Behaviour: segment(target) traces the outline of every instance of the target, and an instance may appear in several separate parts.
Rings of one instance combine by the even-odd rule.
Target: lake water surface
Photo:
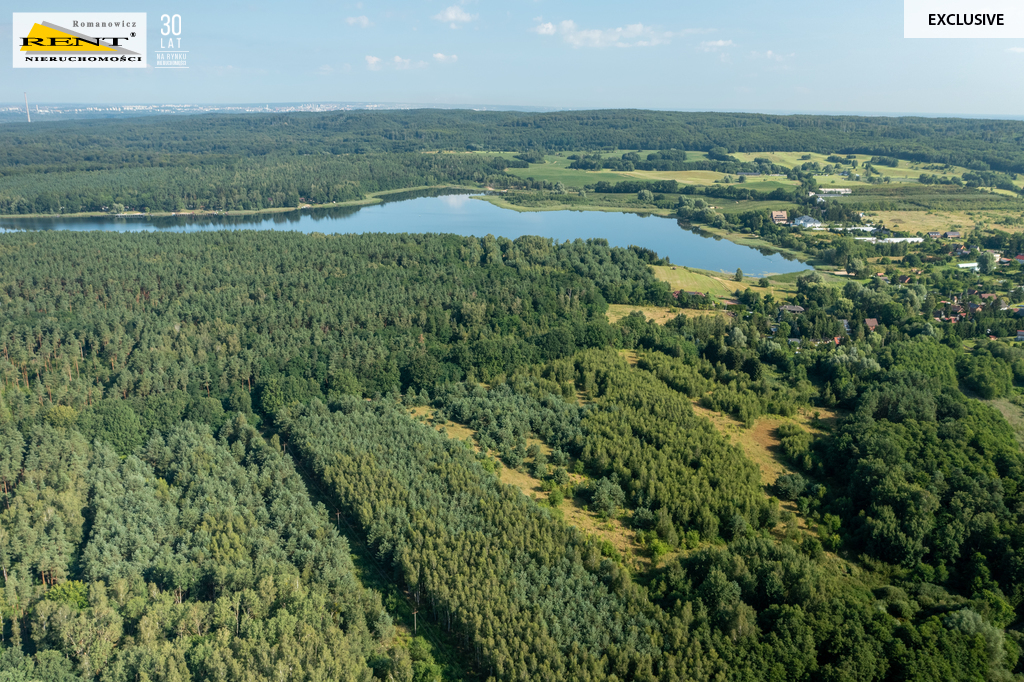
[[[680,227],[675,219],[615,212],[573,211],[518,212],[500,208],[464,193],[426,196],[393,195],[387,203],[362,207],[318,208],[299,212],[245,216],[138,218],[49,218],[27,219],[0,217],[0,227],[19,230],[50,230],[142,232],[147,231],[197,232],[227,229],[279,230],[331,234],[386,233],[451,233],[468,236],[495,235],[512,239],[525,235],[537,235],[562,241],[595,238],[605,239],[613,246],[637,245],[651,249],[674,264],[730,273],[739,268],[747,275],[796,272],[808,268],[801,262],[736,244],[727,240],[702,236]]]

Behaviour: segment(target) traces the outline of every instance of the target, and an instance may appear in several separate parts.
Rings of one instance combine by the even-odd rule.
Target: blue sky
[[[12,37],[10,11],[147,11],[150,60],[160,44],[159,15],[174,12],[182,16],[181,48],[189,51],[187,70],[105,70],[15,70],[4,56],[0,101],[16,103],[25,89],[37,103],[225,103],[362,101],[590,108],[623,107],[690,110],[863,113],[907,113],[1024,116],[1024,40],[904,40],[900,0],[852,3],[790,2],[595,2],[540,0],[474,1],[290,2],[141,2],[129,7],[117,4],[15,0],[0,18],[0,33]]]

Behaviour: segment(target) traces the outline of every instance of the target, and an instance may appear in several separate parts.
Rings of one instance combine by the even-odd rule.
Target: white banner
[[[904,0],[904,38],[1024,38],[1024,3],[1019,0]]]

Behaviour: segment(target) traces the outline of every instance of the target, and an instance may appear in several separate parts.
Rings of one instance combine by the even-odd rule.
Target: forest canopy
[[[0,146],[0,214],[97,212],[118,204],[138,211],[219,210],[252,210],[347,201],[378,191],[447,184],[470,184],[497,188],[518,187],[524,182],[505,170],[542,161],[544,152],[584,152],[576,167],[608,166],[609,161],[590,158],[584,153],[605,150],[658,150],[641,156],[629,151],[613,167],[666,170],[707,169],[725,172],[786,172],[773,164],[738,164],[732,152],[806,151],[833,155],[866,154],[890,165],[900,160],[963,166],[977,173],[1024,173],[1024,121],[974,119],[668,112],[621,110],[539,113],[424,110],[271,114],[167,116],[37,123],[29,127],[13,123],[1,124],[5,143]],[[686,160],[686,151],[707,152],[708,159]],[[499,152],[517,152],[516,158],[495,155]]]
[[[832,286],[813,274],[796,281],[797,314],[769,295],[744,290],[732,308],[653,323],[639,311],[609,323],[609,304],[685,311],[651,269],[656,253],[593,241],[396,234],[330,236],[226,230],[188,234],[40,233],[5,235],[0,257],[0,565],[3,575],[0,673],[14,679],[334,680],[927,680],[1020,678],[1024,595],[1024,465],[1011,425],[979,393],[1013,397],[1024,384],[1024,351],[995,340],[965,351],[960,337],[977,325],[927,322],[927,287]],[[770,483],[734,438],[771,423],[785,473]],[[537,481],[547,495],[533,497],[506,483],[504,473]],[[598,532],[615,523],[637,541],[619,549]],[[471,434],[455,438],[434,426],[452,420]],[[595,525],[581,529],[569,512],[584,509]],[[453,652],[442,665],[431,652]]]

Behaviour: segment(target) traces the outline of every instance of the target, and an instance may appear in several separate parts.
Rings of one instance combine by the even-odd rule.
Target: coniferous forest
[[[782,301],[747,291],[734,314],[689,316],[649,267],[658,257],[644,248],[611,248],[602,241],[380,234],[334,236],[225,231],[187,234],[11,233],[0,244],[0,562],[2,570],[0,676],[4,680],[705,680],[1013,680],[1022,674],[1024,589],[1024,460],[1012,427],[987,400],[1024,386],[1024,351],[998,342],[967,355],[953,326],[925,321],[921,291],[826,286],[813,273],[796,282],[802,317],[779,311]],[[779,458],[789,470],[773,484],[709,415],[732,419],[739,433],[765,417],[778,418]],[[582,508],[638,537],[642,562],[575,522],[570,510]],[[634,312],[612,324],[606,314],[611,304],[666,306],[680,313],[661,326]],[[793,347],[769,328],[777,319],[810,337],[837,336],[838,343]],[[509,472],[543,481],[546,497],[528,496],[502,479]],[[846,331],[838,319],[883,318],[870,334],[857,321]],[[434,423],[460,423],[473,437],[455,437]]]
[[[994,183],[977,176],[979,185],[1005,183],[1012,191],[1018,188],[1002,175],[1024,173],[1024,121],[939,118],[697,113],[623,110],[541,113],[424,110],[238,115],[166,116],[3,125],[4,144],[0,146],[0,214],[67,213],[102,211],[117,203],[134,211],[256,210],[350,201],[381,191],[450,184],[512,188],[526,186],[523,180],[505,171],[542,161],[544,152],[583,152],[575,168],[595,168],[584,152],[605,150],[662,150],[628,165],[628,169],[786,172],[779,168],[740,166],[727,152],[807,151],[828,154],[867,154],[882,164],[903,161],[960,166],[1001,179]],[[707,159],[687,159],[684,150],[708,152]],[[791,191],[772,199],[795,199]],[[518,152],[513,159],[496,152]]]

